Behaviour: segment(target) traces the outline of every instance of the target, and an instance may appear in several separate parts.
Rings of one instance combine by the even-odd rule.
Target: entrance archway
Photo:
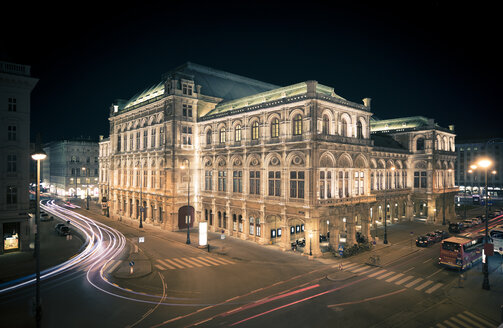
[[[187,222],[186,224],[187,217],[190,213],[191,220],[190,221],[190,227],[193,227],[194,219],[195,221],[194,213],[194,209],[191,205],[188,209],[187,205],[179,208],[178,215],[178,228],[181,229],[187,228]]]

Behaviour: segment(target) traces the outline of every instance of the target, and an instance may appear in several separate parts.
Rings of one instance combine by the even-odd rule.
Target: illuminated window
[[[219,142],[222,144],[226,142],[226,132],[225,127],[222,127],[220,130],[219,138]]]
[[[242,129],[240,125],[237,125],[235,129],[235,140],[236,142],[240,142],[241,141],[241,137]]]
[[[294,122],[294,126],[293,135],[301,135],[302,133],[302,116],[299,114],[298,114],[294,117],[293,124]]]
[[[259,136],[259,125],[258,121],[254,121],[252,125],[251,138],[253,140],[258,140]]]
[[[279,121],[276,117],[275,119],[273,119],[271,126],[271,137],[274,138],[278,138],[279,136]]]

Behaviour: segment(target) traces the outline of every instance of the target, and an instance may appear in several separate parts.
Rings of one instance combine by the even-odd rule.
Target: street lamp
[[[40,327],[41,314],[40,291],[40,237],[39,233],[40,209],[40,162],[46,158],[47,156],[41,147],[39,142],[37,142],[35,152],[31,155],[32,159],[37,161],[37,176],[36,199],[36,210],[35,233],[35,246],[36,268],[36,326]]]
[[[310,241],[309,248],[309,255],[312,256],[312,237],[313,235],[311,231],[309,234]]]
[[[191,220],[190,201],[190,162],[188,159],[186,160],[182,163],[181,168],[183,171],[185,168],[185,161],[187,162],[187,172],[188,182],[187,195],[188,193],[187,200],[187,213],[186,217],[187,223],[187,237],[186,244],[191,244],[190,239],[190,224]]]
[[[469,166],[473,169],[477,169],[479,167],[483,168],[485,173],[485,186],[486,194],[485,207],[486,211],[485,222],[485,230],[484,251],[485,249],[485,245],[489,243],[488,230],[488,223],[489,219],[488,212],[488,193],[487,191],[488,187],[487,172],[489,167],[493,164],[491,160],[485,158],[479,160],[476,165]],[[485,262],[483,264],[483,273],[484,275],[482,288],[486,290],[490,290],[489,277],[489,270],[488,257],[486,254],[485,258]]]

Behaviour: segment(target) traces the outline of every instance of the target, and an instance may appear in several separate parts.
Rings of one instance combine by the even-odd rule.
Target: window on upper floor
[[[7,130],[8,130],[7,140],[10,141],[16,141],[17,139],[17,126],[15,125],[9,125]]]
[[[206,143],[207,145],[211,145],[212,141],[212,133],[211,129],[207,131],[206,136]]]
[[[416,149],[417,151],[421,151],[425,149],[425,147],[424,138],[418,138],[416,142]]]
[[[300,199],[304,198],[304,182],[305,184],[304,175],[304,171],[291,171],[290,174],[290,198],[300,198]]]
[[[271,124],[271,138],[278,138],[279,136],[279,119],[275,118],[274,118]]]
[[[243,193],[242,192],[242,171],[233,171],[233,192]]]
[[[184,104],[182,104],[182,116],[185,118],[192,118],[192,105]]]
[[[185,95],[190,95],[188,96],[192,95],[193,89],[192,90],[192,85],[191,85],[187,83],[182,83],[182,93]]]
[[[358,121],[356,126],[357,132],[357,137],[358,139],[362,139],[363,137],[363,132],[362,123],[359,121]]]
[[[322,134],[324,135],[328,135],[329,133],[329,119],[328,115],[323,115],[322,124]]]
[[[241,140],[242,134],[242,130],[241,125],[237,125],[235,128],[235,142],[240,142]]]
[[[17,204],[17,186],[7,186],[6,201],[6,202],[8,205],[12,205]]]
[[[192,127],[188,126],[182,126],[182,144],[185,145],[192,145]]]
[[[349,125],[346,119],[342,119],[341,124],[341,136],[345,136],[343,137],[350,136],[348,135],[349,131],[348,126]]]
[[[415,171],[414,174],[414,188],[427,188],[427,172],[425,171]]]
[[[271,196],[281,196],[281,171],[269,171],[268,174],[268,188],[269,190],[268,195]]]
[[[9,154],[11,155],[7,155],[7,173],[16,173],[17,171],[17,156],[14,154]]]
[[[219,142],[220,144],[224,144],[226,141],[226,131],[225,127],[223,127],[220,129],[219,136]]]
[[[293,135],[301,135],[302,133],[302,116],[299,114],[298,114],[294,117],[293,124]]]
[[[148,130],[145,129],[143,132],[143,149],[147,149],[148,135]]]
[[[258,121],[256,121],[252,123],[251,138],[253,140],[258,140],[259,136],[259,125]]]
[[[155,148],[156,146],[156,128],[152,128],[151,131],[151,148]]]
[[[8,111],[11,112],[16,112],[17,110],[17,99],[15,98],[8,98]]]
[[[249,174],[249,193],[259,195],[260,193],[260,171],[250,171]]]

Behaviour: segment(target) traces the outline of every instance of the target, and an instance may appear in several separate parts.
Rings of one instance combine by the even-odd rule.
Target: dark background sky
[[[32,137],[40,131],[44,142],[86,136],[96,139],[101,134],[107,136],[109,107],[114,99],[127,98],[160,80],[163,73],[187,61],[193,62],[282,86],[312,79],[335,88],[335,92],[348,100],[360,103],[363,97],[372,97],[372,112],[382,119],[420,115],[433,118],[444,127],[454,123],[458,139],[503,137],[498,116],[501,107],[502,65],[498,48],[501,40],[498,10],[487,2],[431,1],[348,1],[340,2],[313,1],[278,3],[264,1],[227,3],[210,1],[202,4],[196,1],[156,2],[143,1],[136,4],[125,2],[104,8],[105,2],[64,3],[49,6],[44,3],[3,6],[0,24],[0,59],[32,66],[32,75],[40,79],[32,94]]]

